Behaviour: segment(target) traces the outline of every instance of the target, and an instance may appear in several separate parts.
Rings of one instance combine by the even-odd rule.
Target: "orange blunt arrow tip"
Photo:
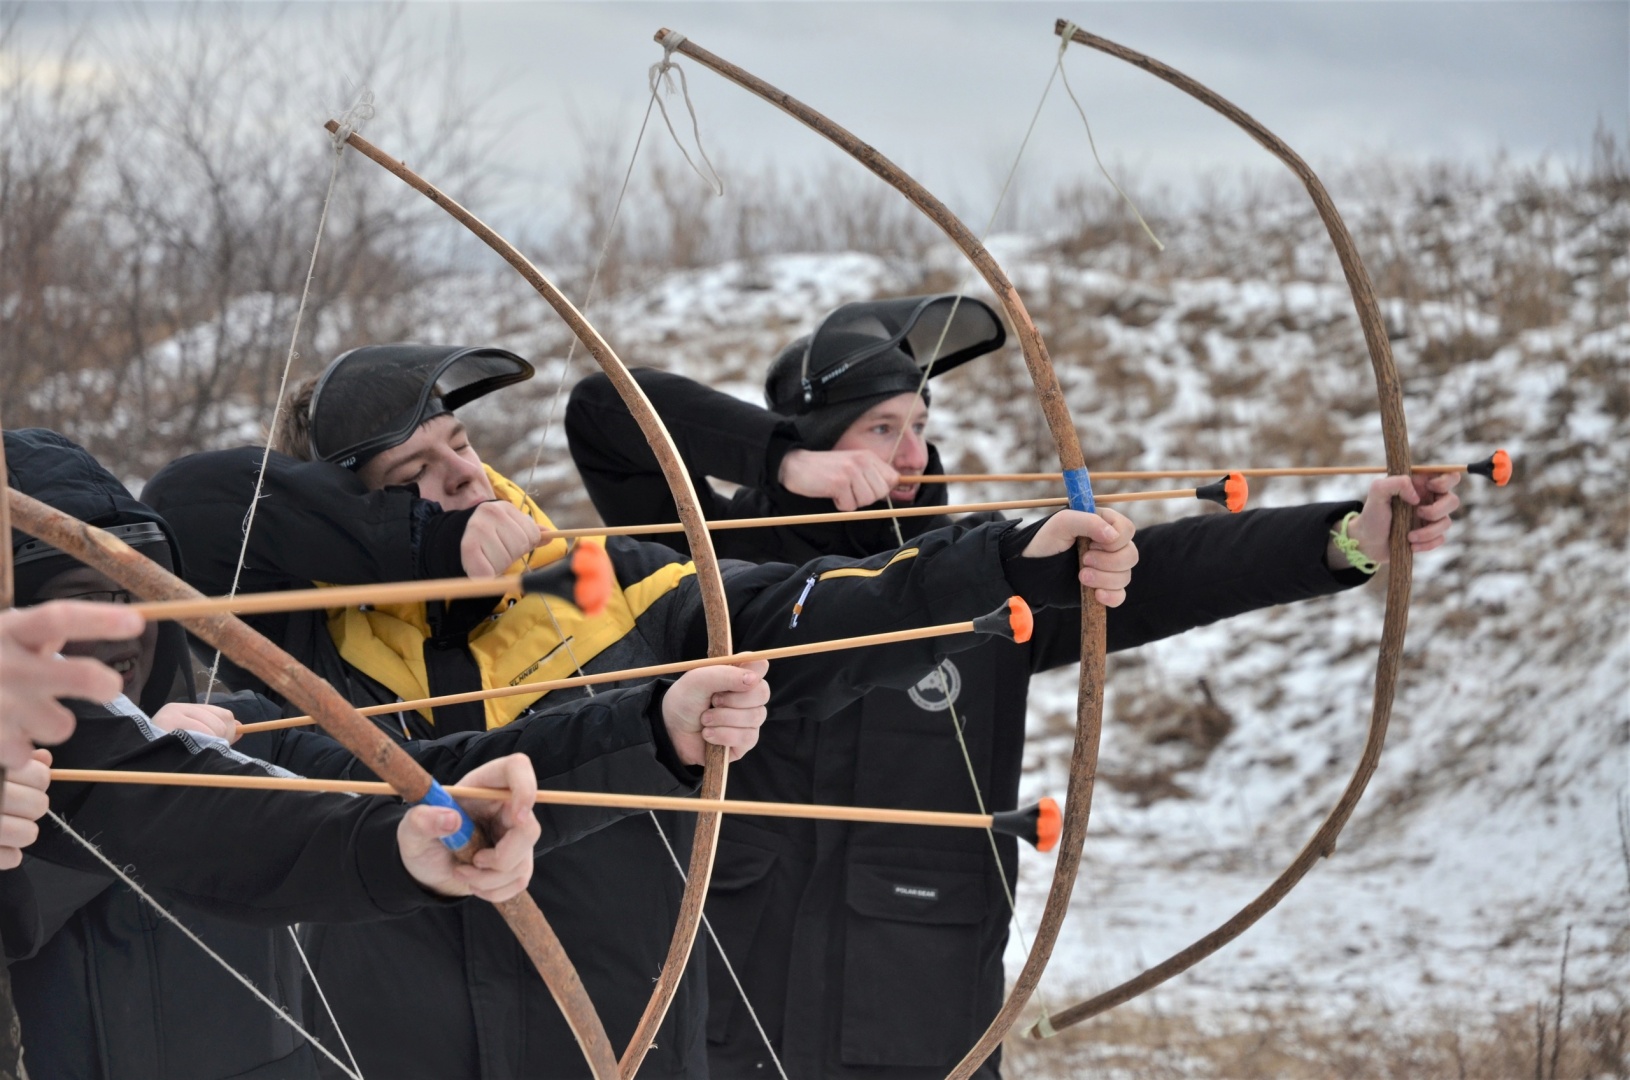
[[[598,616],[605,610],[612,591],[614,575],[608,555],[602,545],[586,542],[576,544],[570,557],[522,575],[519,583],[525,593],[547,593],[569,599],[587,615]]]
[[[1214,502],[1225,507],[1231,512],[1237,513],[1243,509],[1249,497],[1249,484],[1243,473],[1236,471],[1228,473],[1224,478],[1195,489],[1195,497],[1201,500]]]
[[[1511,479],[1513,468],[1512,458],[1505,449],[1497,449],[1485,460],[1466,465],[1467,472],[1483,476],[1491,480],[1499,487],[1506,486]]]
[[[1035,626],[1030,606],[1020,597],[1016,595],[1009,598],[1004,605],[988,614],[972,620],[972,628],[977,633],[999,636],[1020,643],[1028,642]]]
[[[1050,797],[1045,797],[1035,804],[1009,811],[992,814],[991,827],[994,832],[1017,837],[1030,843],[1040,852],[1050,852],[1056,845],[1062,832],[1062,814],[1057,801]]]

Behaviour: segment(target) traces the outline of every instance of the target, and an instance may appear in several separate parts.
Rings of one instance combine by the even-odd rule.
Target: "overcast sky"
[[[404,19],[427,36],[461,40],[471,92],[497,91],[494,107],[512,134],[504,153],[518,181],[505,192],[508,207],[549,204],[574,166],[583,125],[630,145],[646,100],[646,68],[662,54],[652,32],[668,26],[832,116],[957,203],[971,221],[992,204],[1057,54],[1052,20],[1063,16],[1183,70],[1255,115],[1322,171],[1374,157],[1485,159],[1502,148],[1517,158],[1582,159],[1599,122],[1625,140],[1630,128],[1630,4],[1623,0],[1544,2],[1170,2],[824,3],[410,3]],[[1066,54],[1066,70],[1093,123],[1101,153],[1143,182],[1181,188],[1198,175],[1280,168],[1238,130],[1170,87],[1110,57],[1076,46]],[[840,153],[746,92],[685,60],[706,149],[720,162],[740,169],[769,160],[786,169],[817,167]],[[1080,121],[1056,85],[1023,166],[1032,191],[1092,169]],[[128,9],[119,5],[38,4],[28,8],[31,47],[45,48],[64,21],[89,21],[105,55],[116,59]],[[323,17],[362,22],[379,14],[378,6],[294,4],[252,10],[295,40],[319,31]],[[375,86],[382,117],[415,107],[426,87],[409,81]],[[339,110],[344,101],[291,104],[312,113]],[[162,21],[167,8],[146,4],[145,17]]]

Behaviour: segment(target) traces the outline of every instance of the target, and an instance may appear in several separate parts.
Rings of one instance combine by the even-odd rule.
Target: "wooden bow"
[[[1015,332],[1065,473],[1084,473],[1085,460],[1044,342],[1010,280],[976,236],[940,201],[886,157],[825,116],[769,84],[685,39],[675,49],[769,102],[827,138],[897,190],[933,221],[976,267],[1001,304]],[[950,1080],[964,1080],[976,1071],[1007,1034],[1039,982],[1068,907],[1084,844],[1097,762],[1101,728],[1105,659],[1105,610],[1087,587],[1082,588],[1081,670],[1076,733],[1069,776],[1062,833],[1052,886],[1029,954],[1010,994],[982,1037],[950,1074]],[[663,29],[654,37],[667,49],[673,32]]]
[[[411,804],[421,801],[432,788],[432,778],[380,729],[361,716],[340,694],[294,658],[232,615],[219,614],[181,620],[186,628],[265,681],[274,692],[314,714],[324,729]],[[151,600],[194,600],[203,595],[116,538],[15,490],[4,491],[14,526],[105,574],[134,594]],[[572,963],[528,892],[496,905],[544,980],[600,1079],[616,1077],[616,1056]],[[478,827],[470,843],[455,854],[465,862],[489,842]]]
[[[603,338],[565,296],[509,242],[450,197],[353,131],[346,142],[445,210],[508,262],[557,312],[611,380],[645,436],[669,484],[695,564],[708,631],[708,656],[723,657],[732,653],[730,622],[724,586],[713,545],[692,484],[668,431],[632,375]],[[680,911],[669,950],[654,991],[616,1071],[603,1076],[596,1066],[596,1080],[630,1079],[639,1068],[674,997],[692,951],[714,866],[720,822],[719,813],[699,813]],[[726,748],[708,745],[700,796],[707,799],[723,799],[728,769]],[[326,126],[330,132],[338,132],[339,124],[331,119]]]
[[[1041,1037],[1122,1004],[1199,962],[1239,936],[1283,899],[1318,861],[1332,853],[1338,836],[1353,812],[1379,760],[1391,713],[1407,621],[1412,579],[1412,551],[1407,539],[1412,517],[1406,504],[1394,497],[1386,603],[1369,728],[1361,757],[1340,799],[1295,859],[1263,892],[1215,930],[1160,963],[1116,987],[1055,1014],[1031,1034]],[[1234,122],[1295,173],[1306,188],[1338,254],[1363,331],[1376,383],[1388,474],[1410,475],[1411,467],[1401,388],[1384,323],[1370,280],[1351,237],[1329,195],[1310,167],[1279,138],[1241,109],[1183,73],[1145,55],[1077,28],[1069,40],[1100,50],[1143,69],[1195,97]],[[1073,25],[1058,19],[1053,32],[1062,35]]]

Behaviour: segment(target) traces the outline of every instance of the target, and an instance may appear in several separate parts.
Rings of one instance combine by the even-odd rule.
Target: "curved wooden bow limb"
[[[374,724],[361,717],[343,696],[288,654],[232,615],[221,614],[184,620],[186,628],[265,681],[277,693],[312,713],[327,731],[411,804],[422,800],[432,786],[431,777]],[[16,527],[102,572],[133,593],[147,599],[199,599],[201,594],[116,538],[19,492],[9,491],[6,498]],[[592,1066],[596,1080],[616,1080],[616,1056],[573,965],[530,895],[526,891],[497,906],[549,988]],[[456,855],[467,862],[488,841],[478,828],[472,841]]]
[[[1065,473],[1085,469],[1084,457],[1043,340],[1012,284],[982,243],[947,207],[892,162],[827,117],[758,78],[685,40],[676,49],[781,109],[844,150],[903,195],[932,220],[971,261],[997,297],[1013,326]],[[1105,652],[1105,610],[1088,588],[1082,587],[1081,677],[1078,698],[1078,720],[1067,791],[1063,828],[1052,886],[1029,954],[1006,1001],[983,1036],[951,1073],[951,1080],[966,1080],[1001,1042],[1034,991],[1049,958],[1070,899],[1086,833],[1101,730]],[[671,31],[663,29],[654,37],[666,46]]]
[[[452,215],[509,263],[564,320],[614,384],[654,452],[671,489],[689,543],[706,617],[709,657],[726,656],[732,651],[729,617],[723,581],[695,491],[667,429],[624,364],[572,303],[517,249],[468,210],[407,167],[353,132],[346,142]],[[627,1080],[637,1071],[671,1003],[689,959],[699,926],[715,859],[720,822],[718,813],[699,815],[679,915],[667,957],[650,1000],[620,1063],[621,1075]],[[709,799],[723,799],[729,766],[725,747],[708,745],[700,796]],[[325,127],[337,133],[339,124],[331,119]]]
[[[1412,551],[1407,538],[1412,516],[1403,500],[1394,498],[1386,604],[1369,729],[1359,763],[1336,805],[1287,869],[1243,909],[1205,937],[1123,984],[1052,1016],[1050,1025],[1031,1032],[1039,1038],[1119,1005],[1194,965],[1235,939],[1281,901],[1321,857],[1331,855],[1340,832],[1352,814],[1378,762],[1390,718],[1407,621],[1412,578]],[[1390,475],[1408,475],[1411,469],[1402,393],[1388,339],[1371,283],[1348,230],[1321,182],[1300,157],[1256,120],[1214,92],[1157,60],[1076,28],[1071,40],[1132,63],[1195,97],[1236,123],[1294,172],[1307,189],[1340,259],[1364,334],[1376,382],[1387,464]],[[1061,35],[1069,24],[1059,19],[1054,30]]]

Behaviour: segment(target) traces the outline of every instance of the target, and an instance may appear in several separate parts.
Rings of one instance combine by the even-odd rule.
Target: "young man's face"
[[[496,497],[478,456],[471,444],[465,426],[452,415],[442,414],[422,424],[408,440],[375,456],[359,470],[359,475],[370,490],[413,484],[417,485],[420,497],[437,503],[447,512],[469,509]]]
[[[920,475],[928,464],[928,449],[925,435],[928,407],[917,393],[906,392],[880,402],[854,421],[833,446],[833,450],[868,450],[890,465],[902,475]],[[908,502],[916,497],[920,485],[912,484],[895,487],[889,497],[896,502]]]
[[[69,642],[60,650],[64,655],[93,657],[122,675],[124,694],[138,701],[152,670],[158,633],[158,623],[149,619],[140,637],[118,641]],[[97,601],[129,602],[129,594],[110,578],[87,566],[77,566],[47,580],[35,596],[35,603],[61,599],[81,599]]]

